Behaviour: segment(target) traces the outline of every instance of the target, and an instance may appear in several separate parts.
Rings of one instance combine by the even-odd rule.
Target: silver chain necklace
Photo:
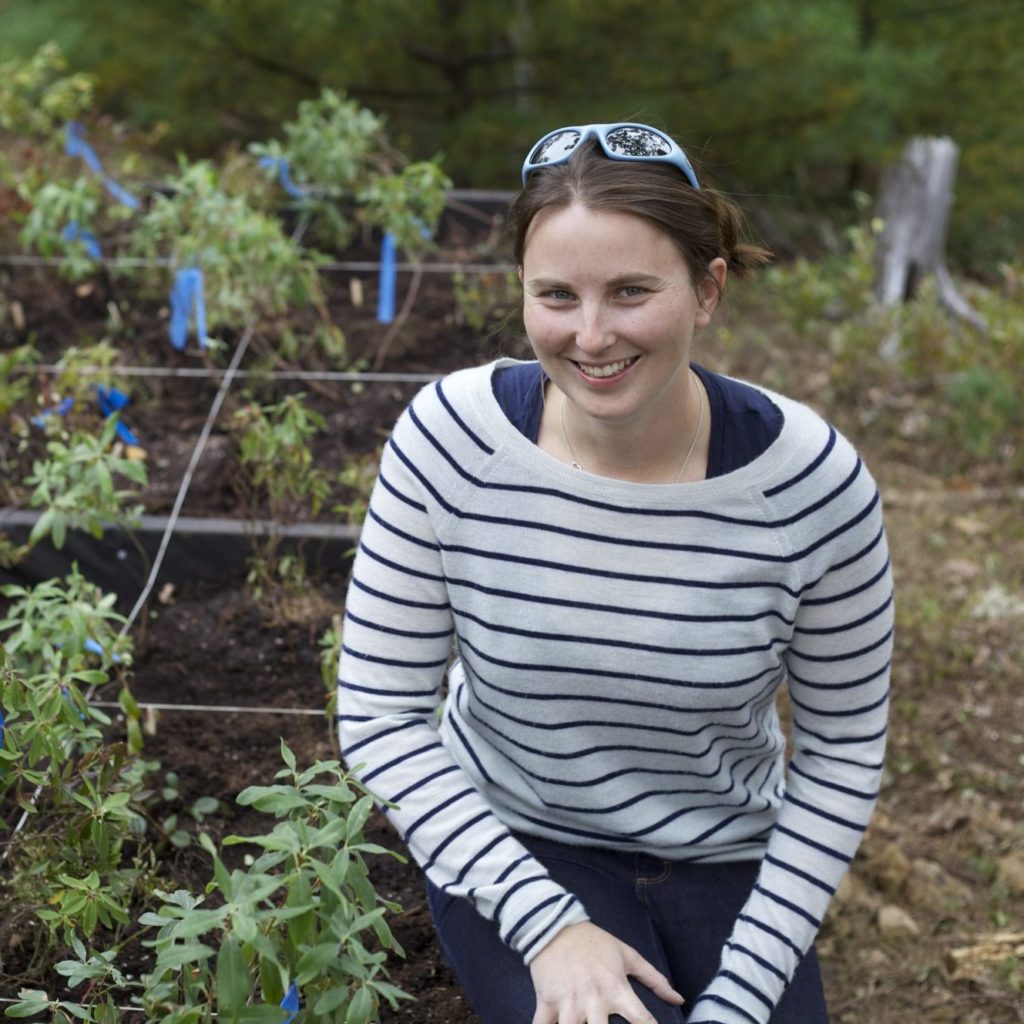
[[[698,394],[699,413],[697,426],[681,468],[672,482],[678,482],[683,475],[695,450],[702,429],[704,417],[704,395],[703,390],[696,381],[692,368],[689,372],[690,380],[696,387]],[[567,402],[563,394],[560,409],[560,423],[563,439],[571,458],[570,465],[573,469],[582,470],[583,468],[577,459],[566,429],[565,412]]]

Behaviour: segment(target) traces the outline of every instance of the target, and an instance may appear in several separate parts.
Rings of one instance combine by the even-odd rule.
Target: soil
[[[878,433],[864,431],[864,408],[838,408],[832,418],[862,446],[884,492],[900,605],[889,764],[877,816],[821,934],[820,946],[833,1021],[881,1024],[1007,1024],[1024,1020],[1024,878],[1021,774],[1024,761],[1024,650],[1019,597],[1024,585],[1024,531],[1013,481],[984,466],[967,480]],[[336,755],[326,719],[290,712],[325,707],[317,641],[343,606],[347,566],[341,559],[320,574],[301,606],[272,622],[248,593],[237,571],[216,584],[181,584],[149,602],[130,683],[139,702],[281,709],[281,714],[173,710],[149,715],[146,754],[179,775],[182,805],[207,794],[221,801],[221,812],[203,825],[221,835],[257,827],[253,813],[233,803],[241,788],[268,780],[278,766],[281,738],[306,762]],[[373,861],[372,876],[381,895],[402,904],[391,925],[407,956],[392,963],[391,978],[417,1000],[380,1014],[380,1024],[472,1024],[476,1019],[435,946],[418,869],[381,856]],[[216,385],[164,380],[130,384],[134,401],[123,417],[143,439],[151,481],[144,500],[148,512],[169,510]],[[458,325],[449,281],[428,278],[384,366],[387,371],[437,373],[523,349]],[[316,448],[317,465],[337,469],[354,456],[372,456],[418,385],[389,383],[358,388],[340,384],[306,392],[329,426]],[[115,289],[100,280],[83,292],[34,270],[12,275],[5,291],[29,312],[26,330],[3,334],[3,348],[33,336],[42,351],[55,358],[70,326],[104,332]],[[732,337],[709,341],[707,365],[756,380],[778,374],[781,361],[793,397],[815,399],[815,375],[829,370],[826,357],[736,339],[744,308],[738,306],[727,320]],[[223,412],[183,510],[186,515],[239,515],[235,449],[226,425],[235,400]],[[163,338],[161,309],[123,310],[129,328],[116,341],[137,362],[202,366],[201,353],[174,353]],[[371,361],[384,330],[372,320],[374,279],[365,276],[366,306],[354,307],[346,277],[330,291],[332,316],[345,327],[351,360]],[[186,852],[167,862],[166,870],[195,885],[203,882],[201,857]],[[16,951],[6,951],[0,994],[11,995],[19,988]],[[384,820],[376,815],[367,827],[372,838],[395,851],[403,847]],[[250,395],[266,402],[272,389],[253,386]]]

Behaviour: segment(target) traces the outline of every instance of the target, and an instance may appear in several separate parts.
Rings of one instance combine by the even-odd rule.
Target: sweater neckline
[[[776,483],[811,442],[813,415],[802,405],[759,385],[747,382],[777,405],[784,417],[781,433],[766,450],[746,465],[723,475],[700,481],[664,484],[635,482],[597,475],[582,469],[575,469],[550,455],[521,433],[506,415],[493,392],[491,377],[496,370],[530,361],[503,357],[488,364],[465,371],[476,378],[470,392],[481,422],[485,424],[497,458],[516,462],[537,482],[596,498],[638,502],[652,506],[705,505],[709,502]]]

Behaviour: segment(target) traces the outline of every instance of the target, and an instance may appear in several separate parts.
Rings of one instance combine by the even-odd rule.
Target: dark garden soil
[[[987,496],[985,471],[953,488],[930,461],[872,436],[863,447],[884,491],[900,604],[889,763],[879,813],[823,930],[820,943],[833,1018],[839,1024],[1007,1024],[1024,1020],[1024,875],[1021,774],[1024,763],[1024,609],[1011,602],[1024,586],[1024,532],[1017,497]],[[265,829],[266,822],[233,801],[244,786],[268,783],[279,765],[282,738],[304,763],[336,754],[326,719],[291,712],[325,707],[317,641],[342,608],[348,566],[342,552],[320,568],[315,588],[273,616],[246,592],[239,567],[217,583],[183,583],[156,591],[141,621],[130,685],[139,702],[281,709],[281,714],[168,710],[147,715],[146,755],[179,775],[183,807],[199,796],[215,796],[222,808],[203,825],[216,835]],[[436,950],[418,870],[411,864],[380,856],[371,869],[379,892],[403,906],[391,925],[407,956],[394,962],[391,977],[417,1001],[380,1014],[381,1024],[472,1024],[476,1019]],[[133,380],[125,420],[141,437],[151,478],[144,503],[148,512],[168,512],[217,386],[216,382]],[[393,372],[436,373],[524,350],[458,325],[449,279],[425,276],[421,292],[382,369]],[[90,322],[97,338],[108,332],[109,302],[125,300],[114,283],[100,279],[76,290],[46,272],[13,273],[5,291],[26,310],[26,327],[0,337],[3,348],[32,337],[51,359]],[[301,386],[328,424],[315,449],[317,466],[339,471],[351,458],[375,453],[417,384]],[[246,396],[264,402],[297,388],[249,383],[227,402],[200,465],[182,513],[240,517],[235,445],[225,425]],[[811,398],[828,359],[738,340],[742,307],[728,317],[732,340],[719,352],[711,338],[707,364]],[[203,366],[205,355],[173,352],[165,338],[166,311],[153,307],[120,310],[126,327],[113,340],[128,362],[175,366]],[[365,305],[353,306],[348,274],[327,278],[332,315],[347,333],[350,361],[371,364],[385,329],[374,322],[374,278],[364,276]],[[198,886],[206,880],[206,858],[188,851],[167,856],[167,873]],[[15,994],[25,951],[0,950],[0,995]],[[372,818],[368,831],[381,844],[399,851],[402,846],[382,818]],[[864,409],[842,408],[833,417],[856,441]],[[258,365],[264,346],[260,342],[247,365]],[[19,498],[6,478],[7,505]]]

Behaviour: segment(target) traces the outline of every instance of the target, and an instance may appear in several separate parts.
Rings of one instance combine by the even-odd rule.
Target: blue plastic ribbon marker
[[[300,1008],[298,985],[293,981],[290,985],[280,1005],[284,1009],[289,1011],[289,1015],[285,1020],[284,1024],[289,1024],[297,1014]]]
[[[140,205],[140,201],[110,177],[104,173],[101,163],[95,151],[87,141],[84,126],[78,121],[68,121],[65,127],[65,152],[72,157],[80,157],[93,172],[102,179],[103,187],[119,202],[132,209],[137,209]]]
[[[69,244],[78,241],[82,242],[86,253],[93,261],[100,261],[102,257],[102,252],[98,241],[95,235],[87,229],[80,228],[76,221],[71,221],[66,225],[61,234],[62,240]]]
[[[115,388],[108,388],[97,384],[96,388],[98,405],[101,413],[105,418],[119,412],[126,407],[130,400],[126,394]],[[138,437],[119,418],[115,426],[116,436],[126,444],[141,447],[141,443]]]
[[[268,155],[260,158],[258,163],[261,168],[276,169],[279,182],[288,194],[297,199],[305,198],[309,193],[309,189],[296,185],[290,175],[290,160],[286,157],[276,157]]]
[[[207,344],[206,316],[203,285],[203,274],[199,268],[182,268],[177,271],[169,298],[171,309],[169,332],[171,344],[178,351],[184,350],[190,322],[194,316],[196,333],[200,348],[205,348]]]
[[[46,419],[50,416],[56,414],[64,417],[74,404],[74,399],[70,397],[66,397],[54,408],[45,408],[38,414],[30,419],[32,424],[40,428],[44,428]]]
[[[86,140],[84,126],[78,121],[68,121],[65,127],[65,152],[72,157],[80,157],[95,174],[102,175],[103,171],[98,156]]]
[[[391,323],[395,318],[396,270],[396,249],[394,236],[390,233],[385,233],[382,240],[380,260],[379,291],[378,299],[377,318],[378,322],[385,324]]]

